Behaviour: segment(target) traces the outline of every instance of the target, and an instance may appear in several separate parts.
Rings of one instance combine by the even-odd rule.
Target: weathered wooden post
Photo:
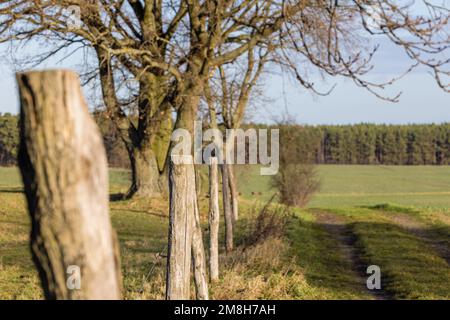
[[[190,298],[190,277],[192,264],[192,240],[195,221],[196,192],[195,189],[195,171],[191,155],[181,156],[171,156],[169,172],[170,196],[170,216],[168,248],[166,283],[166,299],[171,300],[185,300]]]
[[[233,217],[230,198],[229,178],[228,173],[227,167],[226,163],[221,165],[222,181],[222,195],[224,216],[225,226],[225,245],[227,254],[233,250]]]
[[[210,279],[212,282],[218,280],[219,276],[219,239],[218,241],[219,233],[219,220],[220,216],[219,205],[218,167],[218,160],[215,156],[210,158],[209,173],[209,226],[210,236],[209,255],[209,259]]]
[[[206,260],[204,247],[202,233],[197,194],[195,194],[194,222],[194,226],[192,244],[193,265],[194,271],[194,277],[196,292],[196,296],[197,300],[208,300],[209,296],[206,265]]]
[[[235,223],[238,219],[239,212],[238,201],[238,191],[236,178],[233,165],[228,164],[227,166],[229,185],[230,189],[230,193],[232,212],[233,222]]]
[[[79,78],[74,72],[57,70],[51,71],[21,73],[17,75],[21,105],[19,162],[32,224],[31,239],[32,256],[39,273],[46,299],[119,299],[121,285],[118,252],[115,236],[111,226],[108,205],[108,176],[106,155],[100,133],[94,121],[91,117],[81,91]]]

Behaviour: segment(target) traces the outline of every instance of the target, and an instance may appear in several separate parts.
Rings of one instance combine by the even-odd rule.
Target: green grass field
[[[374,205],[382,203],[392,203],[409,206],[450,208],[450,166],[441,167],[435,166],[371,166],[349,165],[322,165],[317,168],[321,183],[321,189],[311,201],[308,207],[328,207],[332,208]],[[252,192],[263,199],[269,199],[274,192],[270,187],[270,177],[260,176],[258,167],[247,166],[239,170],[242,176],[240,190],[245,198],[254,198]]]
[[[236,252],[227,256],[221,255],[222,274],[219,282],[211,286],[211,297],[218,299],[421,299],[450,299],[450,167],[330,166],[318,167],[322,183],[321,190],[306,209],[294,209],[283,239],[271,239],[245,250],[239,244],[259,207],[273,194],[268,177],[260,177],[255,167],[239,168],[241,212],[238,228]],[[167,240],[167,203],[160,201],[131,200],[110,202],[112,222],[119,234],[124,284],[125,299],[159,299],[164,297],[164,261],[157,253],[164,253]],[[29,221],[27,216],[19,173],[16,168],[0,168],[0,299],[41,299],[42,295],[28,248]],[[365,269],[370,265],[377,265],[382,269],[382,291],[369,291],[365,284]],[[125,191],[128,184],[128,173],[123,170],[110,170],[110,190],[112,194]],[[207,218],[207,198],[201,197],[201,212],[204,223]]]

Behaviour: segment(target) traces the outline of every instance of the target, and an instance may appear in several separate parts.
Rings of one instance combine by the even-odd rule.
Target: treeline
[[[368,124],[346,125],[303,126],[295,125],[283,125],[290,130],[296,131],[297,141],[302,141],[296,146],[303,150],[304,157],[301,161],[307,160],[318,164],[374,164],[397,165],[450,165],[450,123],[443,124],[405,125],[382,125]],[[18,133],[18,116],[6,113],[0,115],[0,165],[15,165],[19,138]],[[94,115],[103,135],[110,165],[114,167],[128,167],[129,163],[126,151],[119,137],[111,123],[101,112]],[[252,127],[265,127],[260,124]],[[280,144],[284,141],[282,134]]]
[[[303,140],[304,150],[311,161],[320,164],[372,164],[395,165],[450,165],[450,123],[442,124],[385,125],[365,124],[349,125],[295,126]]]
[[[96,112],[93,115],[101,131],[107,153],[109,165],[113,167],[129,168],[129,161],[128,156],[123,144],[110,120],[106,117],[104,113]],[[13,115],[9,113],[0,114],[0,166],[7,166],[16,165],[16,161],[19,141],[18,115]]]
[[[9,113],[1,114],[0,112],[0,165],[7,166],[14,165],[16,162],[17,153],[18,149],[19,133],[18,126],[18,116],[13,115]]]

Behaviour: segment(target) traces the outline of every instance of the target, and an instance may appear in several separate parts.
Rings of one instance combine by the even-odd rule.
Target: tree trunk
[[[229,182],[230,192],[231,203],[233,222],[237,222],[239,214],[238,211],[238,195],[237,180],[235,174],[233,165],[227,164]]]
[[[96,51],[99,64],[99,75],[104,103],[114,125],[128,152],[131,169],[131,185],[124,198],[141,197],[152,198],[150,197],[168,196],[168,189],[167,158],[173,126],[171,103],[163,102],[165,94],[161,91],[164,85],[160,86],[164,81],[150,72],[143,72],[139,78],[138,118],[134,118],[123,111],[120,105],[113,73],[113,69],[110,52],[101,46],[94,46]]]
[[[209,296],[207,278],[205,253],[202,234],[199,210],[197,198],[195,194],[195,206],[194,227],[192,245],[193,264],[194,270],[194,278],[196,290],[196,296],[197,300],[208,300]]]
[[[74,73],[66,71],[27,72],[17,76],[21,103],[21,140],[19,154],[19,161],[32,225],[31,238],[31,249],[34,262],[38,270],[46,299],[120,299],[120,271],[114,234],[110,222],[108,204],[108,175],[106,155],[101,135],[89,112],[82,95],[78,76]]]
[[[129,151],[129,155],[131,166],[131,174],[132,184],[126,195],[127,198],[136,197],[158,197],[162,195],[162,187],[159,179],[161,179],[156,157],[152,149],[148,148],[142,148],[134,147],[134,150]]]
[[[219,276],[219,251],[218,247],[219,245],[218,241],[219,231],[219,219],[220,215],[219,208],[219,197],[218,174],[218,161],[215,157],[210,159],[211,161],[209,168],[209,220],[210,242],[210,253],[209,257],[210,279],[212,282],[218,280]]]
[[[194,251],[194,263],[196,267],[196,272],[197,297],[208,298],[204,248],[202,253],[199,247],[203,245],[199,219],[196,219],[196,208],[197,204],[195,171],[191,149],[188,155],[171,155],[170,176],[170,204],[168,258],[167,263],[167,278],[166,299],[188,299],[191,261],[191,251]],[[199,80],[186,87],[179,109],[175,129],[185,129],[193,138],[194,130],[194,124],[202,90],[199,86]],[[169,149],[173,151],[174,143]],[[174,164],[182,160],[182,164]]]
[[[185,300],[190,298],[190,279],[192,240],[195,221],[194,217],[195,213],[195,172],[193,164],[175,164],[171,158],[169,180],[170,199],[169,232],[166,283],[166,299],[171,300]],[[193,157],[186,155],[185,157]]]
[[[197,198],[199,198],[201,197],[202,189],[202,179],[200,169],[201,165],[196,168],[196,190]]]
[[[227,254],[233,250],[233,220],[231,208],[230,195],[227,165],[221,165],[222,179],[222,195],[224,215],[225,225],[225,245]]]

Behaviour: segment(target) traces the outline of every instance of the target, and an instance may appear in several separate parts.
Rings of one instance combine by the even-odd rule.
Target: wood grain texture
[[[192,247],[193,264],[194,274],[194,279],[196,291],[196,300],[208,300],[209,298],[208,286],[206,264],[206,259],[202,233],[198,203],[197,199],[197,195],[195,192],[195,208],[194,225]]]
[[[233,221],[234,223],[238,220],[239,216],[238,197],[238,193],[237,182],[235,174],[233,165],[227,164],[228,176],[230,191],[231,204]]]
[[[68,71],[57,70],[51,71],[22,73],[17,75],[21,103],[20,128],[21,138],[19,161],[32,223],[31,240],[32,255],[40,276],[46,299],[119,299],[121,283],[118,251],[110,221],[108,202],[108,176],[106,155],[101,135],[89,113],[81,91],[79,78],[75,73]],[[81,273],[81,286],[79,290],[70,289],[66,286],[68,266],[79,266]]]
[[[228,172],[226,163],[221,165],[222,181],[222,195],[224,216],[225,226],[225,246],[227,254],[233,250],[233,220],[230,195],[229,180]]]
[[[209,244],[209,260],[210,280],[213,282],[219,280],[219,222],[220,218],[219,203],[219,187],[218,182],[219,178],[218,171],[218,159],[214,157],[210,158],[209,173],[209,231],[210,235]]]
[[[169,179],[170,201],[168,250],[166,280],[166,300],[183,300],[190,299],[190,280],[192,257],[192,239],[195,220],[194,220],[196,200],[195,187],[195,172],[193,163],[187,165],[185,161],[178,162],[184,164],[179,164],[173,159],[177,156],[172,156],[170,160]],[[192,156],[178,156],[187,158]]]

